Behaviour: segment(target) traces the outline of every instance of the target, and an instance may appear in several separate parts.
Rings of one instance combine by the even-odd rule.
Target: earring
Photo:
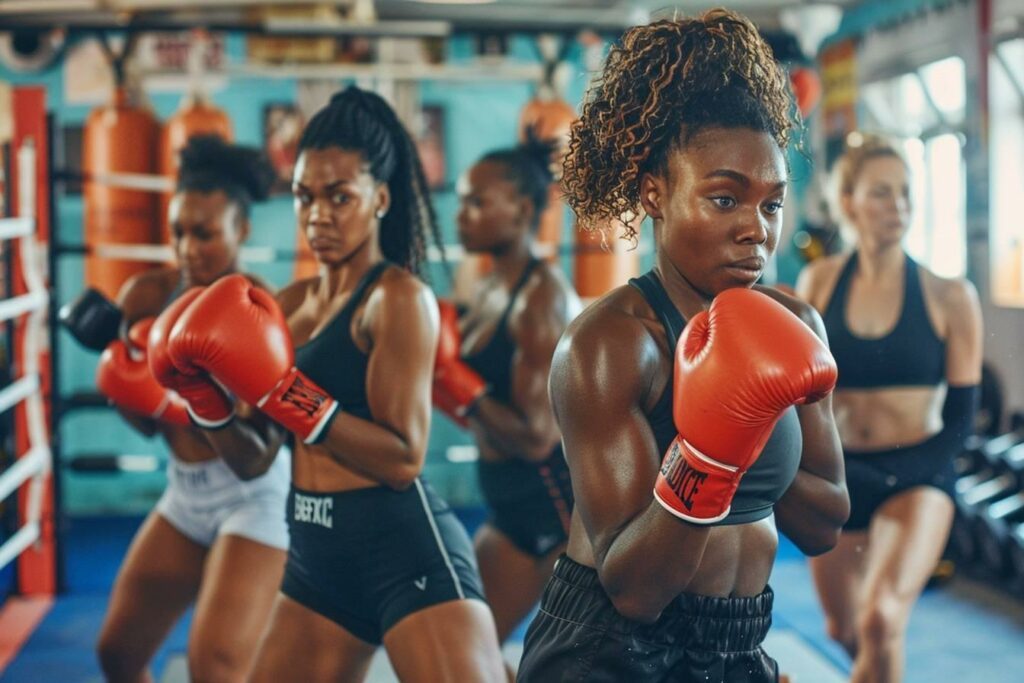
[[[375,214],[376,218],[380,219],[384,217],[386,215],[386,211],[383,209],[378,209]]]

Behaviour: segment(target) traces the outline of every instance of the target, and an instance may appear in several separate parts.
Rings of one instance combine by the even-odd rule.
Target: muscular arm
[[[801,427],[803,446],[800,465],[795,480],[774,507],[778,528],[784,533],[807,555],[817,555],[828,551],[836,544],[842,526],[849,516],[849,498],[845,483],[845,473],[841,443],[832,413],[832,400],[830,396],[815,403],[796,407]],[[820,316],[809,306],[784,295],[776,295],[766,291],[799,316],[821,339],[827,343],[826,333]]]
[[[538,462],[549,456],[560,437],[551,407],[547,388],[553,354],[558,341],[566,326],[565,305],[552,287],[538,287],[532,290],[521,310],[514,316],[510,328],[516,348],[512,361],[512,403],[508,404],[486,396],[482,399],[470,419],[471,427],[478,438],[484,439],[496,450],[506,457]]]
[[[364,315],[373,343],[370,353],[366,380],[368,399],[374,420],[370,421],[345,413],[343,405],[326,437],[319,445],[341,464],[394,489],[403,489],[411,485],[422,469],[430,430],[432,372],[438,337],[437,304],[430,290],[411,277],[391,278],[387,276],[369,297]]]
[[[648,622],[656,620],[667,604],[687,586],[699,567],[711,528],[692,525],[673,516],[655,501],[652,493],[662,458],[642,409],[656,371],[666,371],[657,346],[643,326],[632,316],[606,309],[586,315],[584,324],[574,324],[559,344],[553,361],[550,382],[552,401],[570,465],[576,505],[594,551],[595,563],[602,585],[618,611],[629,619]]]
[[[268,471],[287,438],[287,432],[246,404],[236,404],[238,416],[222,428],[214,430],[202,430],[207,441],[215,452],[241,480],[250,480],[258,477]]]
[[[836,544],[842,526],[848,519],[850,508],[840,441],[832,415],[831,396],[821,401],[797,408],[803,439],[803,449],[799,469],[793,482],[774,508],[778,528],[807,555],[818,555],[828,551]]]
[[[947,284],[948,290],[946,297],[947,342],[946,377],[949,386],[966,386],[980,384],[983,352],[983,325],[981,311],[977,293],[973,285],[965,281],[954,281]]]

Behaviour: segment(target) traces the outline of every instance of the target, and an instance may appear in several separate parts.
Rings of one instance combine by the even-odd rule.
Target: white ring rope
[[[174,262],[175,256],[172,246],[163,244],[126,243],[101,243],[87,246],[88,253],[93,256],[106,259],[161,263]],[[244,263],[273,263],[296,259],[297,253],[293,250],[279,249],[268,246],[247,246],[240,249],[240,260]],[[461,244],[449,244],[444,246],[445,257],[450,261],[456,261],[465,257],[466,253]],[[534,252],[538,257],[545,258],[557,254],[559,249],[554,245],[547,243],[539,243],[534,245]],[[441,250],[435,246],[429,246],[427,254],[428,261],[441,262]],[[3,319],[3,303],[0,301],[0,320]]]
[[[94,182],[116,188],[158,192],[174,192],[175,184],[173,177],[153,174],[133,173],[92,173],[82,173],[82,179],[85,183]]]
[[[0,218],[0,239],[6,240],[31,235],[34,230],[34,222],[31,218],[23,217],[14,217],[12,218]]]
[[[41,248],[36,239],[34,214],[36,198],[36,153],[32,140],[25,140],[17,152],[20,217],[0,221],[0,239],[20,238],[19,258],[28,293],[0,303],[0,320],[6,320],[25,313],[29,314],[24,330],[21,377],[0,391],[0,413],[25,399],[29,448],[13,465],[0,474],[0,500],[7,497],[27,481],[29,486],[26,520],[23,526],[0,547],[0,569],[39,539],[46,478],[50,472],[52,459],[40,386],[40,356],[46,344],[47,311],[49,302],[41,257],[45,255],[45,247]]]

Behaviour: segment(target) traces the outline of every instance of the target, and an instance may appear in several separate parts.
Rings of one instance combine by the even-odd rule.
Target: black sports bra
[[[295,366],[336,399],[346,413],[368,420],[372,420],[366,389],[366,376],[370,357],[357,347],[350,332],[353,313],[365,297],[369,289],[392,263],[383,260],[369,269],[357,284],[345,305],[323,329],[305,343],[295,349]]]
[[[860,389],[896,386],[934,386],[942,383],[945,378],[946,344],[936,333],[928,316],[920,281],[917,264],[907,255],[905,264],[904,293],[900,316],[894,329],[885,336],[878,338],[866,338],[855,336],[848,328],[845,318],[851,280],[858,264],[858,255],[855,251],[844,266],[823,316],[831,350],[839,369],[837,388],[855,388]]]
[[[728,516],[716,525],[745,524],[765,518],[772,514],[774,505],[788,489],[796,475],[802,456],[802,434],[795,408],[790,407],[778,421],[760,456],[741,479]],[[669,342],[669,349],[674,351],[686,322],[669,298],[662,283],[652,270],[637,278],[631,279],[628,283],[638,289],[662,322]],[[678,434],[672,417],[674,379],[671,375],[663,393],[650,414],[645,415],[652,429],[660,452],[664,453]]]
[[[528,262],[510,294],[508,302],[489,341],[484,347],[472,354],[463,356],[462,360],[489,383],[491,396],[500,401],[507,403],[511,400],[511,364],[516,348],[508,332],[508,320],[519,294],[540,261],[535,259]]]

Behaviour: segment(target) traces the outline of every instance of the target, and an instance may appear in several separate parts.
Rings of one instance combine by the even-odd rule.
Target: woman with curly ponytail
[[[811,262],[801,273],[797,291],[821,313],[841,372],[835,398],[852,510],[836,548],[810,562],[825,616],[828,634],[852,656],[851,682],[903,680],[906,632],[914,605],[943,554],[954,518],[957,477],[955,461],[973,430],[982,376],[984,328],[977,291],[967,279],[944,279],[913,259],[903,248],[913,211],[910,167],[895,141],[858,131],[848,135],[846,148],[832,169],[835,212],[856,248]]]
[[[786,150],[800,122],[783,74],[756,28],[744,16],[714,9],[698,17],[659,21],[630,29],[610,53],[573,129],[563,180],[566,198],[586,230],[616,222],[630,240],[639,215],[652,218],[656,248],[654,270],[599,299],[569,326],[555,353],[548,386],[576,496],[566,552],[559,558],[527,637],[518,680],[765,682],[778,680],[777,664],[760,648],[771,622],[772,591],[767,584],[782,529],[805,553],[818,554],[833,546],[849,507],[829,395],[837,374],[816,313],[804,303],[756,284],[778,243],[787,185]]]

